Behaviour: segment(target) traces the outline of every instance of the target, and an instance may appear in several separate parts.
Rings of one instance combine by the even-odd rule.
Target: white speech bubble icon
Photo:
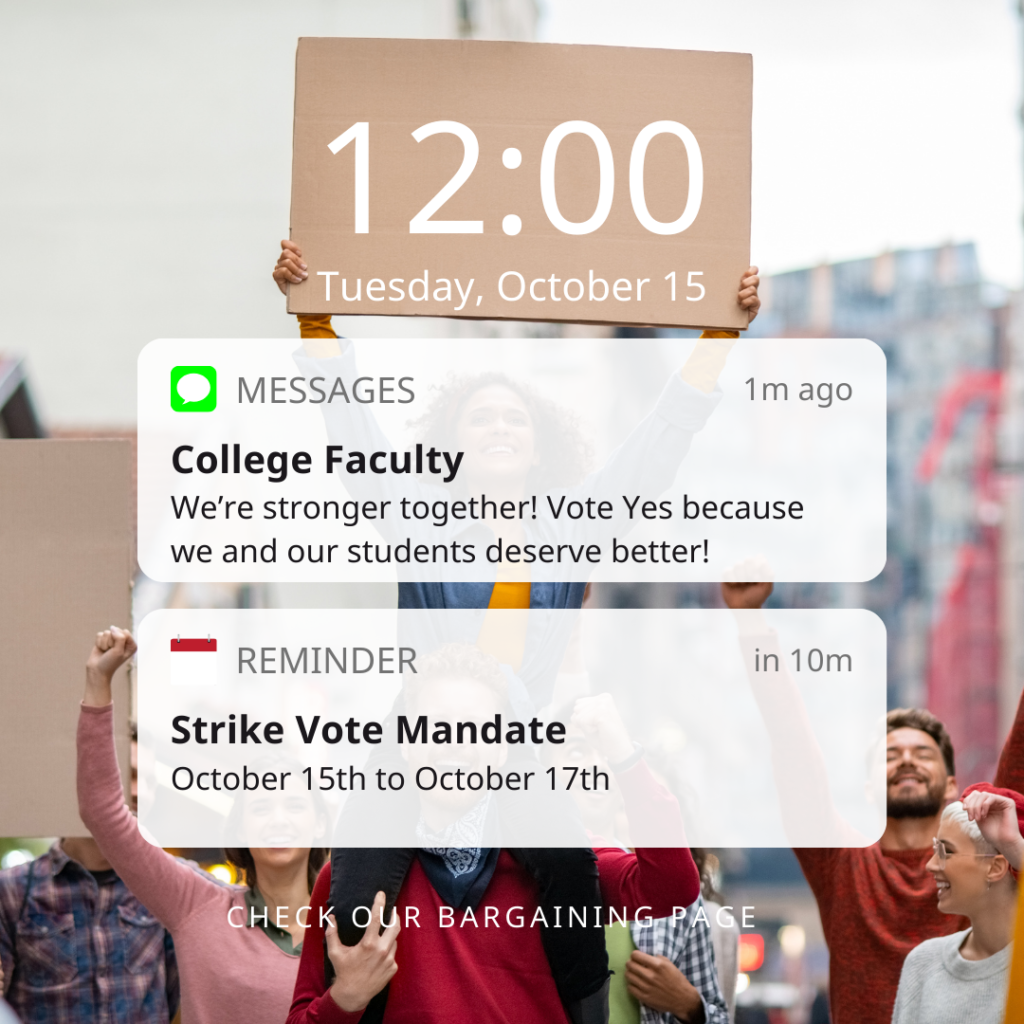
[[[211,390],[211,384],[207,377],[198,373],[190,373],[181,377],[176,384],[177,393],[184,403],[192,403],[200,401],[207,397]]]

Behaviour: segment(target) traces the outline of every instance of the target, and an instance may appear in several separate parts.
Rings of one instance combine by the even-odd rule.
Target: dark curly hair
[[[539,463],[530,470],[526,482],[527,491],[541,493],[557,488],[573,486],[585,477],[590,466],[592,450],[574,413],[555,402],[542,396],[529,386],[511,378],[501,371],[488,371],[476,374],[450,374],[444,384],[435,386],[436,393],[423,414],[410,423],[422,443],[449,450],[456,449],[455,434],[459,418],[471,397],[481,389],[492,386],[503,386],[515,393],[523,402],[533,422],[536,436],[544,439],[543,447],[538,449]]]
[[[258,882],[255,862],[249,848],[226,848],[225,853],[226,858],[236,869],[240,876],[240,880],[251,889],[255,889]],[[307,863],[307,886],[311,893],[321,869],[328,859],[330,852],[329,848],[314,848],[310,849],[309,857]]]
[[[475,680],[491,690],[503,706],[508,701],[507,679],[499,666],[497,659],[471,644],[453,642],[444,644],[418,660],[416,676],[403,677],[403,684],[406,709],[412,713],[416,712],[422,691],[432,680],[445,678]]]

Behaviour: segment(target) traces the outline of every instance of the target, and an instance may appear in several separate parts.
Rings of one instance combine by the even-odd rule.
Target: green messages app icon
[[[212,412],[217,406],[217,374],[214,366],[199,366],[177,366],[172,369],[170,377],[171,409],[178,412]]]

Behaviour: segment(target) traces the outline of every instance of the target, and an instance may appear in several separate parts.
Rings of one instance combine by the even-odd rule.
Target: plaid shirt
[[[138,902],[119,878],[108,884],[98,884],[92,874],[65,854],[58,842],[35,861],[0,872],[0,951],[9,1003],[25,1024],[166,1024],[178,1006],[178,974],[171,939],[159,922]]]
[[[729,1024],[729,1013],[719,985],[706,910],[701,897],[680,917],[655,919],[648,928],[636,922],[630,922],[630,931],[637,949],[649,955],[667,957],[698,991],[702,998],[707,1024]],[[677,1017],[670,1013],[661,1013],[641,1004],[641,1024],[676,1024]]]

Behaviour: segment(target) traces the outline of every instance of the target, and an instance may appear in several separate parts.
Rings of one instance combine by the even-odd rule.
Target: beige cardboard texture
[[[4,440],[0,442],[0,633],[3,637],[0,664],[0,837],[86,835],[77,812],[75,736],[84,682],[84,665],[96,632],[113,624],[129,624],[132,551],[131,444],[123,440]],[[115,726],[123,778],[128,779],[129,750],[127,674],[122,669],[114,680]]]
[[[472,41],[303,38],[297,52],[291,222],[291,238],[301,247],[310,278],[289,290],[290,313],[381,314],[734,328],[748,326],[736,299],[740,278],[749,262],[752,60],[748,54],[610,47]],[[505,233],[509,214],[522,222],[518,234]],[[453,122],[430,134],[413,132],[436,122]],[[436,230],[445,221],[464,222],[457,230]],[[431,204],[448,185],[448,200]],[[684,227],[684,213],[697,215]]]

